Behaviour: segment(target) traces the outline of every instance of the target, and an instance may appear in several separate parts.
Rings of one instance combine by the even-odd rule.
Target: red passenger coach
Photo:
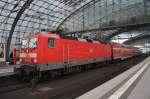
[[[142,54],[141,53],[141,51],[137,48],[125,45],[116,43],[112,43],[113,55],[113,59],[123,59],[135,56],[136,55]]]
[[[109,61],[112,59],[112,55],[111,44],[106,43],[102,43],[98,41],[89,41],[85,39],[81,39],[79,38],[75,40],[76,39],[69,39],[58,36],[60,35],[54,34],[40,34],[30,36],[22,38],[22,47],[20,53],[20,60],[22,64],[27,64],[31,66],[35,66],[41,70],[39,71],[51,70],[55,69],[59,69],[67,67],[71,67],[76,66],[99,62],[105,61]]]

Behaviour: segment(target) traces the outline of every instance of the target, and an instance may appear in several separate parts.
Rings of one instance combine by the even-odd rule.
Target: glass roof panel
[[[14,31],[13,37],[14,39],[18,36],[17,35],[31,34],[36,33],[42,30],[48,30],[48,31],[52,30],[56,30],[56,29],[61,22],[72,13],[76,10],[80,8],[82,6],[91,1],[92,0],[34,0],[31,4],[25,11],[22,15],[17,24]],[[6,37],[6,41],[11,29],[13,22],[17,14],[21,8],[25,3],[28,0],[1,0],[0,3],[0,38],[5,37]],[[18,41],[16,40],[12,40],[13,42],[11,43],[16,43],[13,41]]]
[[[68,33],[71,32],[78,31],[82,31],[90,29],[94,29],[111,26],[115,26],[127,24],[132,24],[136,22],[134,21],[143,22],[145,19],[145,11],[144,9],[148,9],[148,7],[146,8],[144,5],[144,4],[143,0],[92,0],[92,2],[91,2],[80,9],[71,15],[64,21],[59,25],[58,29],[60,29],[64,30],[64,33],[68,31]],[[146,13],[148,13],[147,11]],[[148,0],[147,1],[148,3]],[[73,28],[70,28],[71,27]]]
[[[17,24],[14,31],[13,37],[14,39],[12,43],[18,42],[20,40],[18,40],[22,35],[26,35],[36,33],[41,31],[44,32],[48,33],[48,31],[54,31],[52,30],[62,29],[66,32],[78,31],[83,30],[99,28],[105,26],[112,26],[116,24],[124,24],[124,22],[133,22],[137,20],[142,18],[144,14],[143,3],[144,0],[34,0],[31,4],[25,11],[22,15]],[[5,38],[7,41],[7,38],[10,32],[13,22],[16,17],[17,14],[20,10],[27,0],[0,0],[0,38]],[[107,34],[109,35],[114,32],[109,31],[102,34],[108,35]],[[148,10],[147,14],[149,14],[150,16],[150,7],[146,9]]]

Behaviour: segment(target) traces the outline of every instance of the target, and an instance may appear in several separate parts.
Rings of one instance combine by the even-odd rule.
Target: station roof
[[[77,9],[78,9],[85,4],[91,1],[91,0],[1,0],[0,3],[0,38],[7,38],[8,37],[14,21],[17,15],[21,9],[27,1],[30,1],[31,4],[28,4],[28,6],[22,14],[17,23],[13,34],[13,38],[20,38],[21,35],[28,34],[33,34],[38,32],[42,30],[56,30],[56,29],[58,26],[63,20]]]
[[[0,40],[1,43],[3,40],[7,40],[5,41],[6,43],[11,31],[13,33],[12,38],[13,36],[12,43],[16,43],[20,42],[20,37],[23,35],[31,34],[35,34],[41,31],[47,33],[51,32],[49,31],[62,30],[64,34],[65,33],[78,31],[82,31],[90,29],[97,29],[103,27],[116,26],[121,25],[126,23],[124,22],[129,22],[126,24],[146,21],[145,14],[149,15],[150,10],[147,10],[150,8],[145,3],[144,1],[150,2],[148,1],[150,0],[1,0],[0,3],[0,38],[4,38]],[[106,31],[98,31],[95,33],[100,33],[105,36],[109,36],[107,37],[110,38],[118,34],[118,30],[120,33],[120,29],[116,28],[114,30]],[[21,12],[20,17],[17,17],[19,13],[19,12]],[[24,6],[26,2],[27,3],[26,6]],[[15,22],[17,18],[18,18],[17,22]],[[94,33],[96,32],[92,32],[90,33]],[[14,32],[13,30],[14,27]]]

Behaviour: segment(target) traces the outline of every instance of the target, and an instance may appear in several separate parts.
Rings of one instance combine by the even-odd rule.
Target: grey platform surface
[[[127,99],[150,99],[150,66],[146,71],[142,78],[140,80],[135,87],[128,97]]]
[[[123,73],[109,81],[88,92],[77,98],[78,99],[150,99],[150,57],[149,57],[137,65]]]
[[[0,77],[7,76],[15,74],[14,69],[15,68],[19,68],[21,66],[17,65],[1,65],[0,68]]]

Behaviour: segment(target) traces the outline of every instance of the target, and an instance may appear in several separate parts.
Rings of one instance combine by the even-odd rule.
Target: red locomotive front
[[[37,63],[38,57],[38,51],[39,47],[37,47],[38,43],[39,43],[38,40],[38,36],[36,35],[30,35],[32,36],[24,37],[22,40],[22,44],[20,52],[20,62],[25,63]]]

